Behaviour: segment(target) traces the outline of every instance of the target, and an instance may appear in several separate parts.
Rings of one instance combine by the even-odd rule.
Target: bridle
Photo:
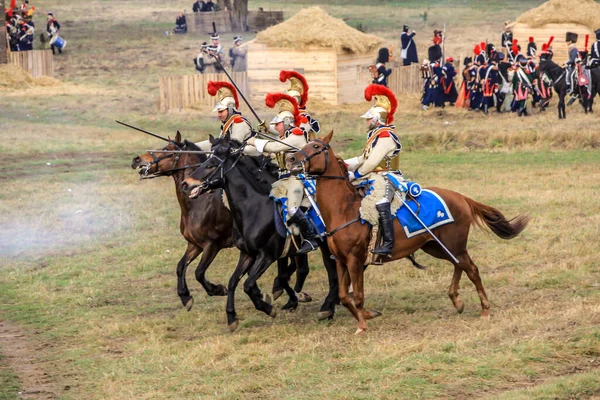
[[[158,157],[153,151],[147,152],[152,156],[152,160],[142,167],[143,174],[140,176],[140,180],[147,179],[152,179],[163,176],[170,176],[174,172],[184,170],[190,168],[197,167],[201,165],[201,163],[187,165],[180,167],[175,167],[178,163],[180,158],[183,153],[175,151],[166,155]],[[175,157],[172,164],[171,168],[166,170],[160,171],[158,168],[158,164],[162,161],[171,158]],[[171,143],[177,147],[177,150],[185,150],[187,145],[186,144],[180,145],[178,143],[171,141]],[[156,165],[156,172],[152,173],[149,172],[153,165]]]
[[[191,174],[194,175],[199,170],[205,168],[207,163],[211,161],[211,157],[216,159],[220,162],[211,173],[205,178],[202,181],[200,188],[202,191],[207,190],[213,187],[217,186],[219,181],[224,181],[227,175],[237,164],[242,158],[245,145],[245,142],[240,148],[230,151],[226,158],[221,159],[214,153],[210,155],[206,161],[198,166],[198,168]],[[233,155],[237,156],[237,157],[231,166],[225,171],[224,165],[227,159]],[[213,179],[213,177],[220,171],[220,177]]]
[[[301,162],[303,173],[306,176],[316,180],[321,179],[346,179],[346,176],[333,176],[323,175],[328,168],[329,158],[329,153],[330,145],[319,139],[314,139],[312,142],[318,143],[322,145],[322,148],[313,154],[309,155],[302,149],[297,151],[303,154],[304,158]],[[307,172],[310,168],[310,160],[323,153],[325,154],[325,166],[321,172],[315,171]]]

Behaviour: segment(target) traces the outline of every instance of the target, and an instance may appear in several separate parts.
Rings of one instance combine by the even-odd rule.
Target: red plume
[[[16,4],[16,0],[11,0],[10,7],[11,9],[15,9],[17,7]]]
[[[518,41],[517,39],[513,39],[513,44],[512,42],[513,47],[515,45],[517,45]]]
[[[534,37],[529,37],[529,41],[530,43],[534,42]]]
[[[304,76],[298,72],[294,71],[281,70],[279,78],[282,83],[288,80],[293,77],[301,81],[304,89],[302,95],[301,93],[301,98],[299,107],[305,108],[308,98],[308,93],[309,87],[307,82]]]
[[[475,55],[479,55],[481,51],[481,49],[480,45],[477,45],[475,46],[473,51]]]
[[[480,51],[485,51],[487,47],[486,44],[486,42],[481,42],[480,45]]]
[[[548,49],[548,44],[544,43],[542,46],[542,52],[546,52]]]
[[[515,55],[519,53],[519,50],[518,45],[514,44],[513,45],[511,48],[513,55]]]
[[[587,52],[589,41],[589,34],[586,34],[585,42],[585,46],[584,48],[586,52]]]
[[[302,116],[299,111],[298,104],[295,98],[291,96],[284,93],[267,93],[265,98],[265,102],[266,106],[270,108],[274,108],[279,101],[283,100],[287,100],[293,105],[294,109],[293,113],[295,120],[295,125],[298,126],[303,123],[307,121],[306,117]]]
[[[547,46],[548,49],[552,43],[554,39],[554,36],[551,36],[549,39],[548,43],[546,44]]]
[[[371,101],[374,95],[381,95],[385,96],[389,99],[391,107],[390,111],[388,112],[387,119],[388,124],[392,123],[394,119],[394,115],[396,111],[398,104],[396,97],[392,91],[386,87],[381,85],[375,84],[370,84],[365,90],[364,94],[367,101]]]
[[[235,101],[235,107],[239,109],[239,102],[237,92],[235,88],[232,84],[228,82],[220,81],[215,82],[213,81],[209,81],[207,86],[207,90],[210,96],[217,96],[217,91],[223,87],[227,88],[233,93],[233,97]]]

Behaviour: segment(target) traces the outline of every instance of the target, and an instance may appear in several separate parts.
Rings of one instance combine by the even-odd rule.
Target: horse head
[[[302,173],[309,175],[321,175],[326,171],[329,160],[330,142],[333,135],[333,129],[327,136],[321,139],[316,139],[306,144],[303,148],[296,152],[291,154],[286,157],[286,167],[292,174],[297,175]]]
[[[166,175],[170,175],[169,171],[173,169],[177,164],[179,160],[180,154],[174,153],[176,151],[186,149],[186,144],[181,142],[181,135],[179,130],[173,140],[169,137],[169,141],[167,145],[160,150],[165,151],[173,151],[173,153],[159,153],[158,154],[151,150],[133,158],[131,165],[132,169],[138,169],[142,180],[143,178]]]
[[[181,183],[181,187],[185,192],[189,192],[189,198],[196,198],[202,194],[219,188],[223,188],[225,175],[224,169],[224,165],[234,149],[233,143],[230,139],[229,132],[223,138],[215,138],[210,134],[209,139],[212,146],[211,150],[212,152],[211,156],[203,163],[189,176]]]

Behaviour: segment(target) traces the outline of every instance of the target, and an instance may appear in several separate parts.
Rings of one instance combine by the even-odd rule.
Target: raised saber
[[[402,202],[410,212],[413,216],[436,241],[445,251],[452,259],[456,265],[460,263],[457,259],[447,248],[434,234],[426,225],[409,206],[399,193],[396,192],[395,194]]]
[[[156,134],[150,132],[145,130],[128,124],[117,120],[115,122],[130,128],[144,133],[149,135],[160,139],[169,142],[171,142],[172,141],[168,139]]]
[[[203,151],[183,150],[147,150],[147,152],[152,153],[177,153],[198,154],[203,154],[208,155],[214,153],[211,151]]]

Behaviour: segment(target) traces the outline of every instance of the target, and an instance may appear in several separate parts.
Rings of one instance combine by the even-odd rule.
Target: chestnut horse
[[[357,335],[367,329],[367,320],[381,314],[375,311],[368,311],[364,307],[363,275],[368,253],[371,231],[370,225],[358,223],[361,197],[356,188],[349,182],[347,167],[342,159],[338,159],[329,144],[334,132],[323,139],[310,142],[299,151],[287,157],[286,166],[294,174],[304,173],[317,179],[316,200],[329,233],[328,244],[337,261],[340,300],[358,321]],[[475,224],[481,227],[485,225],[501,238],[510,239],[515,237],[524,230],[529,220],[528,216],[521,215],[509,221],[498,209],[480,203],[453,191],[433,187],[428,189],[436,193],[443,198],[454,218],[454,223],[435,228],[433,232],[459,261],[454,267],[454,273],[448,294],[454,306],[459,313],[463,312],[464,304],[459,297],[458,289],[462,273],[465,272],[476,288],[481,302],[482,316],[488,316],[490,305],[480,277],[478,269],[471,259],[467,250],[467,243],[470,226]],[[411,238],[407,238],[401,225],[395,220],[395,243],[392,255],[385,261],[392,261],[406,257],[420,249],[437,258],[451,261],[451,258],[429,234],[422,234]],[[351,282],[353,290],[353,302],[347,291]]]

